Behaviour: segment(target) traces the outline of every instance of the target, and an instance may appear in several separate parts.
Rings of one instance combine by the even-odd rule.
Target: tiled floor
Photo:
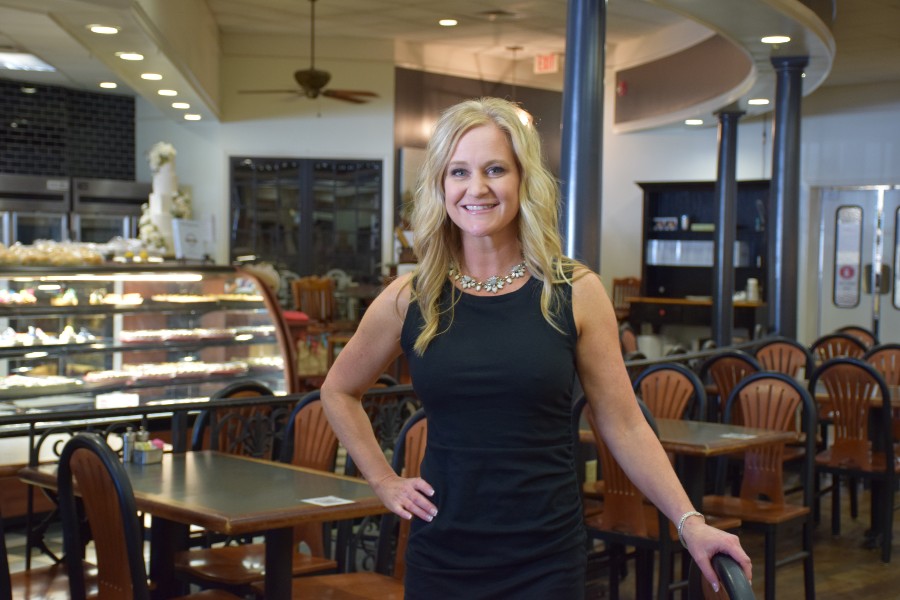
[[[12,527],[6,524],[6,540],[9,562],[10,572],[25,570],[26,544],[26,538],[24,534],[24,526]],[[45,537],[45,542],[52,552],[61,558],[63,541],[61,528],[58,523],[51,526]],[[35,549],[32,554],[31,567],[35,567],[53,564],[53,559]],[[86,559],[92,562],[96,560],[93,546],[91,542],[86,549]]]

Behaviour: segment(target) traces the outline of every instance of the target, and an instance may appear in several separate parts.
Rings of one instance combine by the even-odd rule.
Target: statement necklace
[[[483,282],[476,280],[470,276],[462,274],[458,268],[451,267],[449,271],[450,277],[459,282],[461,288],[466,289],[474,288],[477,291],[487,291],[495,294],[507,284],[511,284],[513,280],[524,277],[526,270],[526,263],[522,262],[512,267],[508,274],[504,276],[500,275],[495,275],[488,278]]]

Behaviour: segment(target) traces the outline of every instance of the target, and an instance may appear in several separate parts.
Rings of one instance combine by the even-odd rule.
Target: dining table
[[[133,487],[137,510],[151,515],[150,578],[154,582],[153,599],[169,598],[183,594],[184,584],[177,578],[174,568],[174,553],[188,547],[189,526],[194,525],[225,535],[263,534],[265,541],[265,598],[291,599],[293,526],[307,522],[339,521],[380,514],[387,511],[365,480],[275,462],[210,451],[197,451],[184,453],[165,453],[160,463],[150,464],[125,463],[125,469]],[[22,468],[17,475],[25,483],[53,490],[57,489],[56,463]]]
[[[659,418],[655,420],[658,431],[659,439],[663,449],[677,456],[679,460],[678,474],[686,491],[694,506],[702,506],[703,495],[706,491],[706,461],[711,458],[742,452],[752,448],[773,444],[790,442],[797,439],[796,432],[754,428],[713,422],[690,420]],[[579,434],[582,442],[594,442],[594,435],[590,428],[581,427]]]

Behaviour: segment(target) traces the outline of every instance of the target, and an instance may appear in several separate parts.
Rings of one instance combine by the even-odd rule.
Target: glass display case
[[[124,407],[206,398],[229,383],[245,378],[261,381],[277,392],[293,392],[295,369],[280,311],[270,291],[252,273],[231,267],[132,264],[125,266],[101,265],[86,267],[0,267],[0,413],[65,406]]]

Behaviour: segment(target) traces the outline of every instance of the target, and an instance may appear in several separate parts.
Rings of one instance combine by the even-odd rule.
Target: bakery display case
[[[243,378],[259,380],[277,392],[294,392],[295,369],[281,313],[270,290],[252,273],[233,267],[133,263],[125,265],[57,266],[0,266],[0,414],[67,407],[96,408],[139,406],[203,399],[230,383]]]

